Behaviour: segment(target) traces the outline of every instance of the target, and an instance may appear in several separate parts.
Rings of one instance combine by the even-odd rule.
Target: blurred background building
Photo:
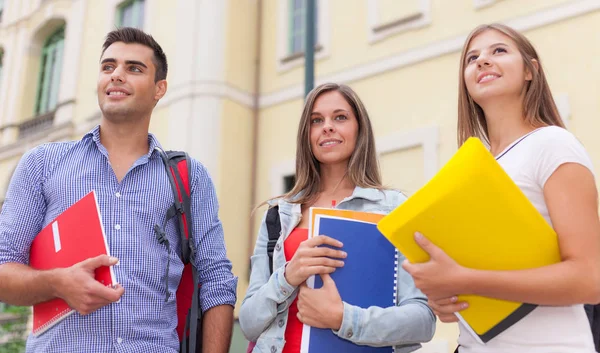
[[[252,208],[262,201],[289,189],[294,183],[295,136],[304,98],[304,19],[307,0],[0,0],[0,201],[20,156],[33,146],[50,141],[78,139],[100,121],[96,95],[96,83],[102,42],[107,32],[119,26],[135,26],[152,34],[164,48],[169,60],[168,92],[155,109],[150,129],[167,149],[184,149],[207,166],[215,182],[220,203],[228,251],[239,279],[238,305],[243,300],[248,280],[249,264],[260,217],[251,217]],[[468,32],[480,23],[502,22],[524,32],[537,47],[561,113],[573,133],[585,144],[598,169],[600,165],[600,84],[600,66],[595,63],[600,55],[600,0],[316,0],[315,84],[332,81],[351,85],[363,99],[372,119],[385,183],[411,194],[426,182],[455,151],[459,53]],[[437,336],[420,351],[442,353],[454,350],[458,330],[455,325],[438,324]],[[246,343],[237,328],[231,352],[244,352]]]

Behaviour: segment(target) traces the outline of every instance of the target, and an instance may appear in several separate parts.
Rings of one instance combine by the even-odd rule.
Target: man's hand
[[[114,288],[108,287],[102,284],[95,279],[95,269],[104,266],[111,266],[117,263],[118,259],[105,255],[101,255],[83,261],[70,267],[56,270],[56,278],[54,289],[56,296],[65,300],[70,307],[82,315],[87,315],[111,303],[118,301],[124,293],[124,288],[117,284]]]

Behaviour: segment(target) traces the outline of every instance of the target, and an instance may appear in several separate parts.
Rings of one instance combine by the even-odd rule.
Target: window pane
[[[289,37],[289,54],[293,54],[304,51],[305,43],[305,38],[304,38],[306,31],[305,25],[306,17],[306,8],[307,0],[290,0],[289,5],[289,17],[290,21],[288,39]],[[319,32],[318,23],[318,5],[319,1],[315,0],[314,27],[315,27],[314,36],[314,40],[315,46],[318,42],[318,30]]]
[[[117,24],[120,27],[131,27],[142,28],[144,20],[144,14],[145,0],[134,0],[123,3],[119,8],[119,12]]]
[[[62,59],[64,43],[64,28],[54,33],[48,40],[44,46],[42,52],[40,77],[38,87],[38,94],[36,104],[36,114],[44,114],[56,108],[60,86],[60,78],[62,67]]]

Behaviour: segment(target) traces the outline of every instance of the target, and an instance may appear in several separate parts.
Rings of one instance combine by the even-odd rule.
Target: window
[[[129,27],[142,28],[144,21],[144,10],[145,0],[127,0],[118,7],[116,23],[118,27]]]
[[[0,0],[0,23],[2,20],[3,14],[4,12],[5,0]]]
[[[405,31],[422,27],[428,25],[431,21],[431,0],[404,0],[400,1],[394,0],[370,0],[367,2],[368,8],[369,38],[369,42],[373,43]]]
[[[296,179],[294,174],[290,175],[284,176],[284,193],[286,193],[292,190],[295,185]]]
[[[305,26],[306,18],[306,7],[308,0],[289,0],[289,24],[288,55],[291,55],[304,52],[305,46],[305,36],[306,30]],[[315,36],[314,40],[315,46],[318,42],[318,0],[314,0],[315,4],[315,11],[314,15],[315,23],[315,30],[314,32]]]
[[[42,50],[41,65],[35,111],[36,115],[40,115],[51,111],[56,108],[60,83],[60,78],[62,66],[62,61],[64,42],[64,26],[52,34],[45,43]]]

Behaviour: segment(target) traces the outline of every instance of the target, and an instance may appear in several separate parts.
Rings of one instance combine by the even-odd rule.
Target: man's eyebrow
[[[149,68],[143,62],[135,60],[127,60],[124,62],[128,65],[138,65],[143,67],[145,68]],[[106,58],[101,61],[101,64],[108,63],[115,63],[117,62],[116,59],[112,58]]]
[[[145,68],[149,68],[143,62],[135,60],[126,60],[125,63],[129,65],[137,65],[141,66]]]

